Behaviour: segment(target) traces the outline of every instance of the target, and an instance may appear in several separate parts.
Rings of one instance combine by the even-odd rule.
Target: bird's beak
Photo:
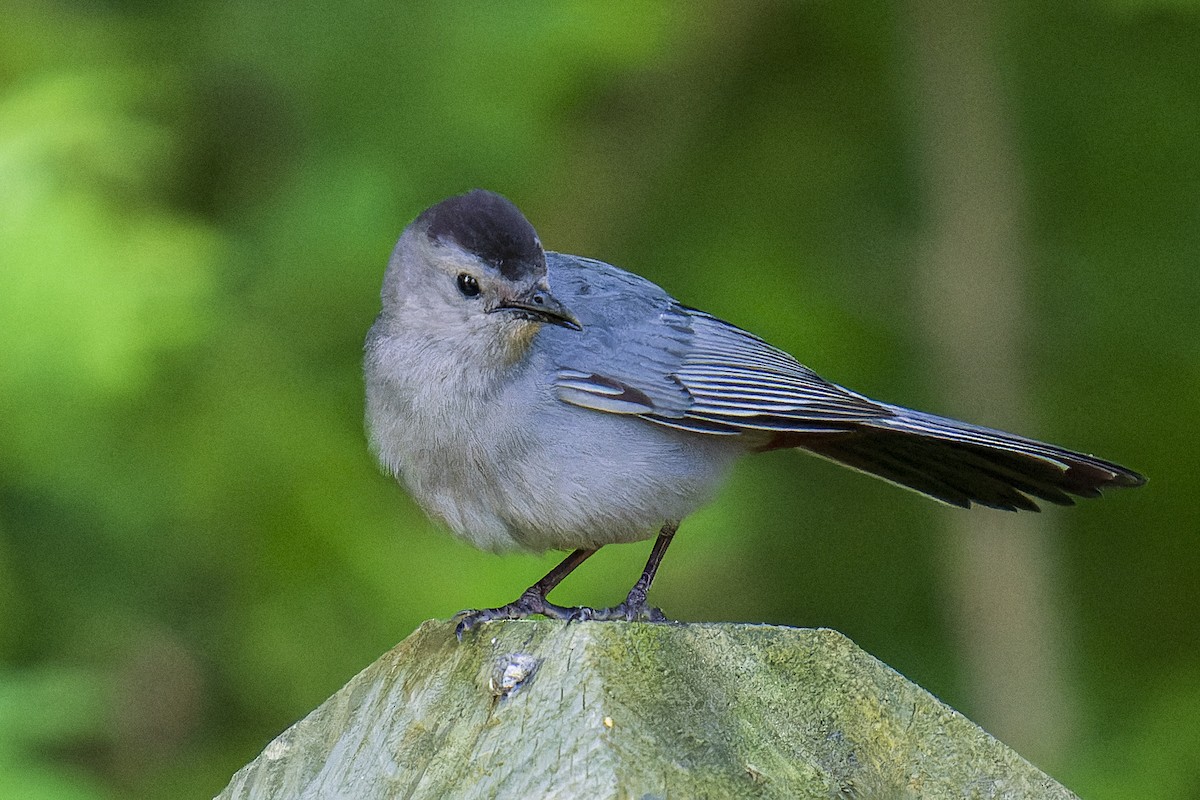
[[[576,317],[556,298],[548,290],[535,288],[531,291],[513,298],[503,300],[496,306],[491,309],[492,312],[507,311],[529,320],[552,324],[577,331],[582,331],[582,326]]]

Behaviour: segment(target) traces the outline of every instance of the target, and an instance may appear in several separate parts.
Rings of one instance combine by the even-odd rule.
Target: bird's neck
[[[489,330],[479,330],[479,320],[410,320],[381,318],[372,333],[372,344],[367,358],[379,359],[377,374],[384,376],[390,385],[389,391],[402,398],[423,398],[425,402],[452,404],[479,402],[491,396],[520,369],[528,354],[539,324],[519,320],[497,320]]]

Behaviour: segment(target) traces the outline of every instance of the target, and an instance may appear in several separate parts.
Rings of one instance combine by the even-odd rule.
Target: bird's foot
[[[632,605],[624,602],[611,608],[599,609],[583,607],[576,609],[569,621],[635,621],[657,623],[664,623],[669,621],[660,609],[645,604],[639,605]]]
[[[660,609],[651,606],[647,603],[646,592],[636,585],[624,602],[616,606],[604,609],[582,608],[573,609],[573,614],[569,621],[636,621],[656,623],[663,623],[669,621]]]
[[[465,633],[482,623],[497,620],[523,619],[535,615],[539,615],[558,620],[573,620],[580,609],[563,607],[549,602],[542,594],[530,589],[515,601],[502,607],[476,610],[465,610],[457,613],[458,622],[455,629],[455,635],[460,641]]]

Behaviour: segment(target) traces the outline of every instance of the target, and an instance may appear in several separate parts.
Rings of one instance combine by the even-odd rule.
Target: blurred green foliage
[[[919,334],[910,278],[923,226],[901,13],[887,4],[360,2],[51,3],[10,0],[0,34],[0,796],[34,798],[211,796],[268,741],[426,618],[510,600],[556,559],[480,555],[437,532],[371,462],[361,432],[360,348],[390,248],[402,227],[426,205],[475,185],[503,191],[528,213],[548,247],[603,258],[651,277],[682,299],[751,328],[833,379],[886,399],[943,411]],[[1085,733],[1067,760],[1044,766],[1089,798],[1185,798],[1199,793],[1200,511],[1187,484],[1200,473],[1200,315],[1200,14],[1191,2],[1008,5],[999,15],[1002,60],[1030,205],[1031,386],[1041,436],[1120,460],[1152,476],[1149,488],[1054,514]],[[716,503],[686,522],[654,600],[682,619],[737,619],[835,627],[969,715],[941,585],[938,525],[953,511],[812,459],[785,452],[745,462]],[[562,587],[560,602],[614,603],[639,571],[646,548],[612,547]]]

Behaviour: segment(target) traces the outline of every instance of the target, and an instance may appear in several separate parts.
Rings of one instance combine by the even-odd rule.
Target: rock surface
[[[636,798],[1070,798],[1074,795],[971,722],[834,631],[731,624],[654,625],[635,623],[524,621],[486,623],[456,642],[452,623],[430,621],[349,682],[343,689],[268,745],[261,755],[235,775],[219,799],[249,798]]]

